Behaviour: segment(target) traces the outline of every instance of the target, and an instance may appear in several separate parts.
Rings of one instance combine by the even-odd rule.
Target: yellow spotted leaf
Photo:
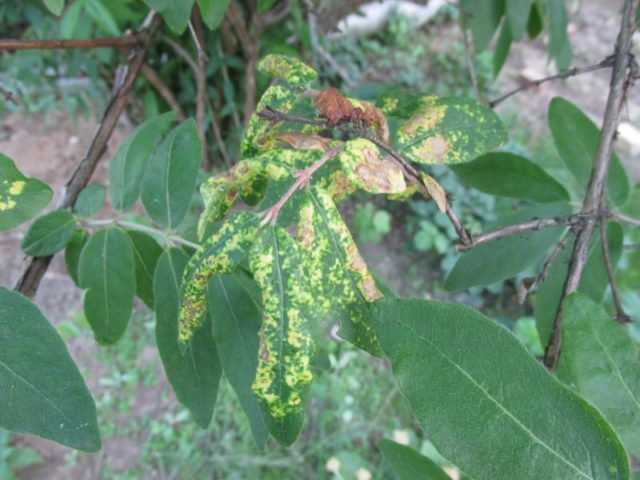
[[[367,192],[376,194],[385,193],[394,194],[404,192],[406,188],[403,172],[399,165],[392,161],[378,146],[366,139],[359,138],[347,141],[339,155],[339,160],[348,179],[353,183]]]
[[[296,58],[278,54],[271,54],[264,57],[258,64],[258,68],[261,72],[266,73],[283,80],[293,87],[307,89],[317,77],[317,72],[312,68]]]

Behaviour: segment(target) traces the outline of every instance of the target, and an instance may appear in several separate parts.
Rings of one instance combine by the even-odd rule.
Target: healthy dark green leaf
[[[570,66],[572,59],[572,50],[567,31],[568,23],[568,19],[565,2],[564,0],[547,0],[547,6],[549,26],[549,51],[550,55],[555,61],[558,69],[566,69]]]
[[[565,280],[574,242],[570,242],[564,250],[557,255],[544,281],[536,292],[533,304],[537,330],[543,346],[549,337],[559,302],[563,285]],[[588,295],[593,301],[600,301],[608,284],[608,279],[603,257],[599,231],[596,231],[592,238],[579,290]],[[611,259],[614,268],[621,256],[623,237],[623,232],[621,226],[615,223],[610,223],[608,227],[608,240]]]
[[[65,0],[43,0],[44,3],[48,10],[53,14],[57,16],[61,14],[64,7]]]
[[[131,230],[127,231],[131,244],[135,261],[136,294],[149,308],[154,309],[153,280],[156,263],[163,251],[158,242],[149,235],[143,232]]]
[[[461,0],[460,5],[461,13],[464,17],[464,25],[470,29],[472,33],[476,51],[480,52],[486,48],[493,36],[505,11],[505,0],[489,0],[485,1],[469,0]]]
[[[11,229],[31,219],[49,203],[53,195],[51,188],[46,184],[38,180],[25,177],[16,167],[13,161],[8,157],[0,153],[0,231]]]
[[[217,348],[219,360],[225,374],[236,393],[239,401],[249,421],[254,439],[259,448],[263,447],[268,436],[267,430],[259,404],[251,389],[255,377],[258,360],[259,338],[258,333],[262,323],[262,311],[259,287],[245,273],[239,272],[235,274],[216,275],[208,282],[207,295],[213,335]]]
[[[104,205],[106,194],[106,190],[104,186],[99,184],[90,184],[81,191],[76,202],[74,209],[77,214],[83,217],[91,217],[100,211]]]
[[[0,286],[0,427],[13,431],[33,434],[79,450],[94,452],[100,449],[100,437],[97,424],[95,404],[75,364],[71,358],[63,341],[35,304],[22,295]]]
[[[212,337],[210,328],[204,328],[197,331],[183,355],[178,346],[178,315],[180,300],[179,286],[183,271],[189,259],[188,255],[181,250],[171,249],[164,252],[157,262],[153,285],[155,300],[156,324],[156,342],[168,378],[179,401],[189,409],[195,421],[200,427],[205,428],[209,425],[215,405],[221,371],[215,344]]]
[[[122,144],[109,164],[109,176],[111,203],[115,209],[124,210],[132,206],[139,196],[145,171],[159,141],[169,128],[175,116],[175,112],[169,112],[150,119],[139,126]]]
[[[446,279],[445,286],[446,290],[459,290],[479,285],[488,285],[514,276],[521,272],[541,259],[544,255],[559,239],[566,227],[562,226],[556,226],[504,237],[494,241],[479,245],[462,254]],[[490,226],[487,230],[491,231],[502,226],[515,224],[539,218],[567,215],[571,212],[570,206],[562,203],[536,205],[519,211]]]
[[[595,405],[618,433],[627,449],[637,458],[640,454],[640,365],[638,361],[635,343],[623,326],[615,322],[602,306],[580,292],[575,292],[563,301],[562,341],[562,353],[558,370],[558,376],[586,399]]]
[[[544,9],[541,2],[543,0],[534,0],[531,7],[531,10],[527,25],[527,32],[530,39],[534,39],[543,31],[544,27]]]
[[[390,465],[398,480],[450,480],[450,478],[437,464],[430,459],[422,455],[410,447],[396,443],[386,439],[382,439],[378,443],[386,461]]]
[[[203,20],[210,30],[216,30],[220,25],[224,17],[224,15],[230,3],[230,0],[198,0],[198,3]]]
[[[384,298],[376,303],[373,310],[373,322],[384,352],[389,357],[396,380],[430,439],[439,452],[470,476],[479,480],[576,479],[626,479],[629,475],[629,465],[626,453],[615,433],[597,410],[558,381],[526,351],[512,334],[492,320],[465,306],[428,301]]]
[[[78,272],[81,252],[89,236],[86,230],[77,229],[73,234],[65,249],[64,257],[67,270],[75,285],[79,286]]]
[[[507,136],[505,128],[496,113],[485,104],[463,97],[427,97],[419,98],[414,115],[405,122],[397,131],[398,151],[414,162],[426,164],[448,164],[468,161],[506,142]]]
[[[455,174],[465,183],[485,193],[498,196],[502,196],[543,203],[548,202],[569,201],[570,197],[565,188],[536,164],[524,157],[506,152],[492,152],[484,155],[468,163],[450,166]]]
[[[84,313],[93,330],[95,338],[100,344],[107,345],[113,344],[121,338],[125,331],[131,314],[136,287],[134,259],[131,244],[126,234],[118,228],[109,228],[98,232],[88,240],[81,253],[79,267],[79,283],[82,288],[88,289],[84,298]]]
[[[170,0],[165,3],[165,7],[161,12],[162,16],[169,27],[173,32],[179,35],[183,33],[186,29],[190,18],[193,5],[196,0]]]
[[[600,131],[593,121],[575,105],[564,98],[556,97],[550,103],[548,114],[548,123],[554,139],[556,147],[567,167],[586,191],[600,136]],[[624,204],[629,194],[630,188],[627,175],[618,157],[614,153],[610,166],[606,187],[608,199],[615,205],[620,205]]]
[[[191,118],[182,123],[171,131],[160,145],[149,162],[142,184],[142,202],[149,216],[159,225],[166,228],[174,228],[182,221],[189,207],[194,193],[200,160],[201,143],[198,135],[195,121]]]
[[[505,20],[500,28],[500,33],[499,33],[495,48],[493,62],[493,69],[494,77],[497,77],[501,70],[507,58],[511,45],[513,41],[509,27],[508,22]]]
[[[34,256],[45,256],[52,255],[65,247],[71,238],[76,229],[75,220],[72,214],[66,210],[55,210],[37,219],[31,226],[22,241],[21,245],[22,249],[26,254]]]
[[[507,0],[506,5],[507,20],[510,28],[511,36],[515,41],[519,41],[527,25],[533,0]]]

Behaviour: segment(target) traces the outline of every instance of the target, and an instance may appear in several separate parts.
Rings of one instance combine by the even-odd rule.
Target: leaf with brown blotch
[[[358,118],[352,118],[351,121],[361,120],[366,126],[374,129],[376,137],[388,145],[390,142],[390,133],[386,117],[382,111],[369,102],[352,98],[348,98],[348,100],[353,106],[355,110],[354,111]]]
[[[333,124],[337,124],[341,122],[351,120],[354,116],[356,107],[348,100],[333,86],[322,91],[314,97],[315,106],[321,116],[325,117]]]
[[[441,212],[446,212],[448,202],[445,190],[443,188],[437,181],[428,175],[422,172],[420,172],[421,179],[423,184],[426,188],[430,196]]]
[[[317,150],[326,151],[338,142],[328,138],[323,137],[317,134],[312,133],[290,132],[277,134],[276,139],[286,143],[297,150]]]

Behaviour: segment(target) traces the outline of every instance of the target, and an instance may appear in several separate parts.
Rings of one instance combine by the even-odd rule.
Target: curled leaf
[[[447,208],[448,202],[446,193],[442,186],[434,179],[430,176],[422,172],[420,172],[421,179],[423,184],[426,188],[430,196],[441,212],[445,212]]]
[[[335,88],[330,87],[317,94],[314,98],[314,104],[320,115],[326,118],[333,124],[337,124],[342,122],[349,121],[355,116],[356,107]]]

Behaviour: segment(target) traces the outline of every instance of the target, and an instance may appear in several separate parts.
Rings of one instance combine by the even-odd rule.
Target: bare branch
[[[611,259],[607,234],[607,223],[605,218],[601,218],[599,226],[600,236],[604,261],[613,300],[616,312],[616,316],[615,319],[620,323],[627,323],[631,322],[630,316],[625,312],[620,299],[617,287],[613,265]]]
[[[17,105],[19,105],[20,104],[18,100],[16,99],[14,94],[10,91],[5,89],[4,87],[0,86],[0,94],[4,97],[6,101],[9,101]]]
[[[640,220],[625,215],[617,212],[612,211],[608,213],[615,218],[620,221],[636,227],[640,227]]]
[[[590,215],[586,222],[578,228],[577,234],[567,275],[550,335],[545,350],[544,363],[551,371],[555,371],[561,351],[561,324],[563,313],[562,303],[566,297],[578,289],[583,273],[586,261],[591,237],[602,209],[606,180],[611,160],[612,148],[627,87],[632,73],[632,61],[630,51],[635,24],[635,14],[638,0],[625,0],[615,50],[614,63],[601,133],[581,213]]]
[[[205,40],[200,10],[198,5],[193,5],[192,18],[193,22],[189,22],[189,26],[198,54],[197,71],[195,72],[196,78],[196,120],[198,135],[202,143],[201,156],[201,166],[206,171],[211,170],[211,163],[208,154],[208,148],[205,129],[207,98],[206,72],[205,71],[208,59],[203,47]]]
[[[167,103],[172,110],[176,112],[176,116],[179,120],[183,120],[185,116],[184,112],[178,102],[173,93],[160,77],[156,70],[147,63],[144,63],[141,69],[141,72],[158,93]]]
[[[30,50],[35,49],[43,50],[60,49],[87,49],[104,48],[129,49],[137,46],[141,48],[144,44],[144,40],[137,34],[126,34],[120,37],[107,37],[91,39],[0,39],[0,51]]]
[[[481,98],[480,93],[474,57],[474,47],[469,34],[469,30],[467,27],[464,14],[462,14],[460,25],[463,37],[463,41],[465,49],[465,56],[475,98],[479,100]],[[460,7],[459,9],[462,13],[463,10]]]
[[[144,63],[150,40],[160,24],[159,16],[154,16],[148,28],[141,30],[140,34],[144,41],[141,48],[134,52],[127,64],[118,69],[124,74],[117,78],[111,96],[99,125],[91,140],[86,153],[76,168],[66,185],[60,207],[69,208],[74,206],[80,192],[87,184],[105,150],[108,141],[121,115],[129,101],[137,77]],[[43,276],[48,268],[53,256],[44,257],[28,257],[23,272],[13,289],[33,298]],[[149,24],[149,18],[144,23]]]
[[[515,94],[525,91],[531,88],[536,87],[544,83],[555,80],[563,79],[611,67],[614,65],[616,55],[610,55],[597,64],[583,67],[578,67],[567,70],[554,75],[535,80],[511,91],[496,99],[489,102],[489,107],[493,108]]]

